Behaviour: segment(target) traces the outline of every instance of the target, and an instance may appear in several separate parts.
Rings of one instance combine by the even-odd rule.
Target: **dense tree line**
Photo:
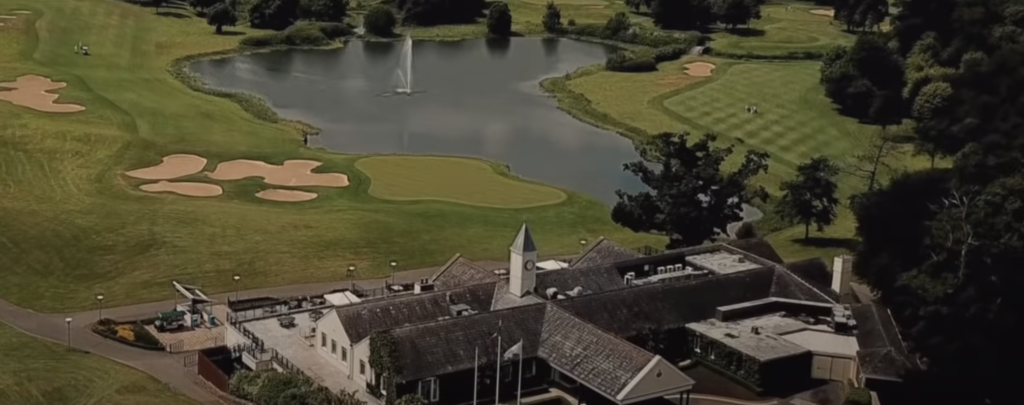
[[[1021,403],[1015,383],[1020,372],[1007,372],[1005,365],[1024,361],[1016,331],[1021,329],[1024,303],[1019,292],[1024,286],[1024,273],[1020,269],[1024,253],[1024,137],[1024,70],[1024,2],[1017,0],[898,0],[891,34],[863,37],[840,58],[833,58],[823,70],[824,85],[844,87],[833,81],[841,74],[825,79],[827,69],[849,69],[859,80],[874,85],[868,74],[856,69],[873,61],[897,59],[903,70],[883,82],[901,83],[899,111],[913,122],[918,147],[927,154],[952,157],[952,167],[906,174],[884,187],[859,196],[853,206],[861,242],[854,271],[874,289],[892,312],[910,345],[926,366],[925,371],[907,376],[910,382],[920,383],[912,398],[918,403],[1005,404]],[[855,53],[854,48],[865,48],[865,40],[883,44],[890,54]]]
[[[406,25],[416,25],[427,26],[445,24],[473,23],[482,15],[487,5],[484,0],[390,0],[390,4],[400,11],[402,18],[402,23]]]
[[[888,0],[833,0],[834,19],[843,23],[847,30],[880,29],[882,23],[889,14],[889,7],[890,5]]]
[[[728,28],[749,24],[751,20],[761,19],[760,7],[764,4],[765,0],[625,0],[625,4],[636,12],[647,8],[656,26],[664,29],[691,30],[705,29],[719,22]]]

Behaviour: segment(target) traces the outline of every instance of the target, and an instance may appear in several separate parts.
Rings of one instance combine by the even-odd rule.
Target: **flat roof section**
[[[699,266],[721,274],[728,274],[748,270],[764,267],[760,264],[750,261],[743,255],[722,250],[715,251],[685,257],[687,262],[691,262]]]
[[[812,330],[805,330],[781,335],[781,337],[810,350],[815,353],[842,355],[854,358],[859,348],[855,335],[839,335],[828,331]]]
[[[774,315],[744,319],[739,321],[731,322],[724,322],[713,319],[687,324],[687,328],[716,340],[742,353],[752,357],[762,362],[808,352],[809,350],[797,344],[778,336],[777,331],[794,331],[810,326],[795,320]],[[759,333],[752,332],[752,327],[758,327]]]

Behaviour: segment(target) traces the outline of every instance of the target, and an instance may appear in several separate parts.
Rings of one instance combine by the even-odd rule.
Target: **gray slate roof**
[[[918,367],[916,362],[906,349],[894,321],[886,308],[877,304],[869,303],[852,305],[851,310],[857,323],[857,341],[860,349],[857,353],[858,361],[863,372],[866,376],[878,378],[900,379],[902,374],[907,370]]]
[[[483,313],[395,329],[391,332],[396,340],[401,381],[408,381],[470,369],[474,368],[474,356],[478,348],[480,364],[493,363],[498,356],[497,339],[493,336],[500,331],[502,339],[502,354],[521,339],[524,343],[523,358],[537,357],[546,304],[535,304],[503,310]]]
[[[448,299],[449,294],[455,303],[468,305],[474,311],[490,311],[495,285],[495,283],[483,283],[456,289],[368,301],[358,304],[336,308],[335,311],[349,338],[354,344],[368,337],[375,331],[408,325],[435,321],[450,314]]]
[[[496,282],[500,278],[493,271],[489,271],[467,259],[460,254],[456,254],[434,275],[431,277],[431,281],[437,289],[442,290],[457,288],[479,283]]]
[[[544,319],[539,355],[551,365],[568,373],[611,396],[615,397],[639,373],[653,360],[654,355],[644,350],[579,319],[560,308],[549,304]]]
[[[840,297],[835,291],[831,289],[831,282],[832,274],[827,264],[819,258],[814,258],[795,262],[786,263],[784,267],[800,279],[804,281],[812,287],[836,302],[840,302]]]
[[[717,307],[767,298],[772,288],[775,268],[762,268],[718,276],[673,283],[657,283],[555,301],[554,304],[601,329],[622,337],[629,337],[646,327],[680,328],[692,322],[713,318]]]
[[[509,288],[509,284],[507,279],[503,279],[498,281],[495,286],[494,296],[491,307],[491,311],[545,302],[544,300],[533,294],[527,294],[522,297],[518,297],[510,293]]]
[[[637,252],[624,247],[614,242],[601,237],[589,246],[577,257],[569,263],[571,268],[580,267],[588,267],[598,265],[604,265],[619,261],[639,258],[641,255]]]
[[[725,242],[725,244],[775,263],[781,265],[784,261],[774,248],[768,242],[761,238],[750,238],[746,239],[732,240]]]
[[[595,266],[543,271],[536,273],[536,293],[546,298],[546,292],[548,288],[555,288],[564,293],[572,290],[576,287],[582,287],[585,294],[595,293],[626,288],[623,278],[615,267],[610,264]]]
[[[530,252],[536,252],[537,250],[536,246],[533,240],[532,236],[526,223],[524,223],[509,249],[518,253]]]

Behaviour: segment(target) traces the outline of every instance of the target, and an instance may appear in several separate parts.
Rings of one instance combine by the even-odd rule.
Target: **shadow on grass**
[[[761,29],[744,27],[739,27],[731,29],[725,29],[724,32],[734,35],[738,37],[762,37],[766,35],[766,31]]]
[[[244,32],[238,31],[223,30],[219,35],[224,36],[241,36],[246,35]]]
[[[188,19],[193,17],[179,12],[171,11],[160,11],[155,14],[162,17],[168,17],[178,19]]]
[[[839,248],[854,251],[859,247],[859,241],[852,238],[841,238],[819,237],[811,237],[804,239],[805,238],[793,239],[792,242],[801,246],[815,248]]]

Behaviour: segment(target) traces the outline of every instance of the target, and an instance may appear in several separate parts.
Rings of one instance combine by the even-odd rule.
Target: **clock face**
[[[533,260],[528,260],[525,262],[525,266],[526,270],[533,270],[535,266],[535,264]]]

